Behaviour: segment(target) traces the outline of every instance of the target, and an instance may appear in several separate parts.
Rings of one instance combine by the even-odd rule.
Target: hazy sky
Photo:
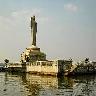
[[[74,60],[79,59],[85,59],[83,58],[88,57],[92,60],[96,60],[96,42],[95,44],[96,38],[96,0],[0,0],[0,59],[1,63],[5,58],[7,58],[12,62],[21,60],[20,59],[20,55],[25,49],[27,47],[31,45],[31,41],[30,22],[30,17],[34,15],[36,15],[36,20],[38,24],[37,41],[37,46],[41,48],[41,51],[45,52],[47,54],[47,58],[50,59],[55,59],[59,58],[64,59],[62,58],[69,59],[71,56]]]

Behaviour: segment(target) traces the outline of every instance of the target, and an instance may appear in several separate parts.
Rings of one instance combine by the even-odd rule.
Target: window
[[[41,62],[42,64],[42,66],[46,66],[46,62]]]
[[[37,62],[37,66],[40,65],[40,62]]]
[[[52,62],[48,62],[47,65],[48,66],[52,66]]]

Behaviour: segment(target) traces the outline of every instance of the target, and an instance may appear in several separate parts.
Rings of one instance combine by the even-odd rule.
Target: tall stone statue
[[[32,41],[32,45],[36,46],[36,39],[37,27],[37,22],[35,20],[35,16],[34,16],[32,17],[31,18],[31,29]]]

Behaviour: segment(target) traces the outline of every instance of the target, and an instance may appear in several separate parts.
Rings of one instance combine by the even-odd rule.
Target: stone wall
[[[44,74],[57,75],[58,73],[58,64],[57,64],[53,61],[39,61],[35,62],[31,63],[33,62],[29,63],[27,63],[26,66],[26,71],[30,73],[35,73]]]

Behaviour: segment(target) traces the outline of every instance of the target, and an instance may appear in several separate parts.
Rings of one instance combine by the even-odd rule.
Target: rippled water
[[[0,96],[96,96],[96,76],[92,75],[90,76],[86,75],[88,76],[68,77],[64,77],[60,78],[48,76],[40,76],[29,74],[12,73],[2,72],[0,72]]]

